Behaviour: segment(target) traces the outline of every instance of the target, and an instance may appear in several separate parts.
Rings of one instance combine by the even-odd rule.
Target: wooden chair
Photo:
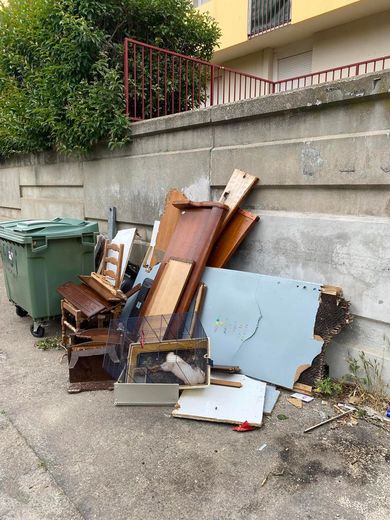
[[[116,244],[112,243],[108,240],[105,241],[103,256],[101,264],[99,268],[98,274],[102,275],[108,279],[108,280],[113,286],[115,290],[119,290],[122,280],[122,267],[124,248],[124,244]],[[118,256],[113,256],[111,252],[116,252]]]
[[[118,302],[117,304],[112,304],[107,310],[96,315],[91,318],[86,317],[83,313],[69,302],[64,299],[61,302],[62,318],[61,316],[62,336],[62,345],[66,347],[70,346],[72,342],[72,336],[89,327],[96,327],[107,334],[107,330],[108,322],[112,319],[118,319],[122,309],[122,302]]]

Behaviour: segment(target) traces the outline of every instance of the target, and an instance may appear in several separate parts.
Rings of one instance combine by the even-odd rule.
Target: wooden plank
[[[265,383],[251,379],[243,375],[230,375],[231,381],[240,382],[243,386],[240,388],[235,388],[212,385],[204,389],[195,389],[190,391],[184,390],[182,393],[177,406],[172,413],[173,417],[237,424],[247,421],[254,426],[261,426],[264,406],[266,387]]]
[[[223,227],[225,227],[241,203],[255,185],[259,180],[258,178],[250,174],[237,169],[235,169],[231,177],[220,198],[220,202],[227,205],[230,208],[223,222]]]
[[[168,194],[166,198],[164,212],[160,220],[159,229],[157,235],[155,248],[156,250],[165,252],[167,249],[170,241],[180,217],[180,209],[173,206],[173,202],[178,201],[186,201],[188,200],[183,193],[177,190],[171,190]]]
[[[231,373],[239,373],[240,371],[240,367],[238,366],[217,365],[216,365],[213,365],[213,371],[217,371]]]
[[[336,286],[324,285],[322,286],[321,287],[321,293],[323,294],[327,294],[335,296],[342,297],[343,293],[342,288]]]
[[[259,219],[259,216],[239,208],[234,214],[224,229],[213,248],[207,263],[208,267],[216,267],[223,268],[228,262],[244,239]]]
[[[242,383],[237,381],[230,381],[228,380],[211,378],[210,380],[210,384],[214,385],[225,386],[229,387],[240,388],[242,387]]]
[[[173,202],[173,206],[177,208],[181,211],[189,209],[198,208],[206,208],[215,207],[224,208],[228,205],[226,205],[220,202],[212,201],[207,201],[199,202],[187,200],[185,201],[175,201]]]
[[[83,314],[85,317],[90,318],[112,306],[113,305],[92,290],[92,289],[85,285],[77,285],[71,282],[68,282],[57,288],[57,292],[68,302]]]
[[[295,383],[293,387],[293,390],[297,392],[300,392],[306,395],[311,396],[313,395],[313,387],[311,386],[299,383]]]
[[[175,258],[170,258],[168,262],[162,267],[162,273],[155,285],[152,297],[148,299],[142,313],[145,316],[150,316],[169,315],[174,314],[177,306],[193,267],[194,262]]]

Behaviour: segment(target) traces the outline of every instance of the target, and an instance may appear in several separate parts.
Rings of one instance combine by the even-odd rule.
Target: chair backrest
[[[104,248],[103,257],[100,272],[102,275],[109,279],[115,289],[119,289],[121,282],[122,278],[121,273],[123,256],[124,248],[124,244],[114,244],[107,240],[106,240]]]

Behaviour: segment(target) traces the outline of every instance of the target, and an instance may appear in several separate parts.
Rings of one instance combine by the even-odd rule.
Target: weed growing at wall
[[[102,141],[110,147],[121,146],[129,140],[129,122],[124,113],[123,76],[123,38],[129,37],[209,61],[220,34],[217,24],[208,16],[193,9],[191,0],[9,0],[8,5],[0,7],[0,157],[8,157],[14,154],[34,152],[53,149],[62,152],[84,152]]]

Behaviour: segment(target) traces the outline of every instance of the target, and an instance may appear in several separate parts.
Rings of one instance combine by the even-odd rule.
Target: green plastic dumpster
[[[16,307],[16,313],[20,316],[30,315],[34,321],[30,332],[36,337],[43,337],[45,321],[61,314],[60,302],[61,298],[56,290],[58,286],[68,281],[78,282],[78,274],[90,274],[94,269],[94,247],[98,230],[98,223],[68,218],[56,218],[52,220],[20,220],[0,222],[0,249],[8,298]]]

